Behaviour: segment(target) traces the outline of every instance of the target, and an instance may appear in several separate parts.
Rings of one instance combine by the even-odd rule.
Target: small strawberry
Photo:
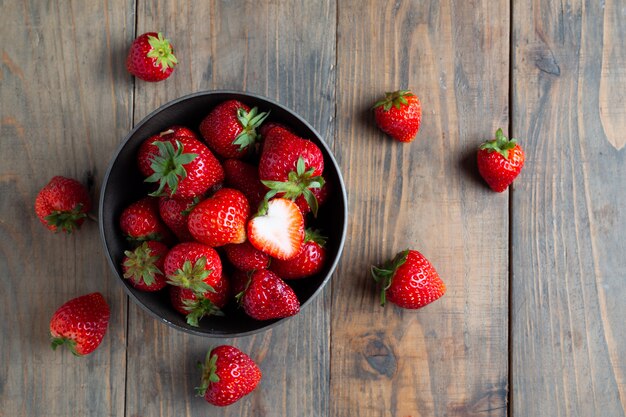
[[[282,318],[292,316],[298,313],[300,309],[300,303],[293,289],[287,284],[277,275],[273,272],[268,270],[257,270],[251,274],[249,282],[246,289],[241,293],[237,295],[240,303],[247,315],[257,320],[266,320]]]
[[[169,77],[173,71],[175,66],[178,62],[173,52],[173,48],[169,41],[163,37],[163,33],[149,32],[141,35],[134,40],[129,51],[126,62],[126,67],[131,74],[145,81],[154,82],[160,81]]]
[[[169,286],[169,292],[170,300],[174,309],[186,316],[187,323],[194,327],[198,327],[200,319],[209,315],[223,316],[224,314],[220,309],[226,305],[230,297],[229,281],[224,276],[212,291],[207,291],[201,294],[197,293],[192,290],[176,286]]]
[[[496,139],[485,142],[481,145],[477,155],[477,160],[479,172],[492,190],[498,192],[504,192],[520,173],[525,161],[525,153],[515,139],[508,140],[503,134],[502,129],[496,130]]]
[[[270,263],[270,259],[269,255],[253,247],[250,242],[247,241],[240,244],[230,244],[223,247],[227,258],[231,263],[234,266],[238,269],[245,272],[252,271],[258,269],[267,269]]]
[[[222,246],[231,243],[243,243],[246,239],[246,222],[250,214],[249,204],[245,197],[240,191],[228,188],[222,188],[211,197],[204,200],[193,208],[188,217],[188,228],[193,237],[198,241],[213,247]]]
[[[49,183],[40,190],[35,201],[35,212],[41,222],[50,230],[54,232],[61,230],[69,234],[80,227],[84,221],[91,207],[91,200],[87,189],[80,183],[73,179],[60,176],[56,176],[51,179]]]
[[[432,265],[420,252],[413,250],[406,250],[397,254],[394,258],[386,263],[381,267],[372,266],[371,272],[374,278],[382,287],[381,296],[381,305],[384,305],[387,300],[403,308],[412,309],[420,308],[440,298],[446,291],[445,285]]]
[[[250,357],[233,346],[221,345],[208,352],[204,364],[199,364],[202,371],[201,385],[196,388],[197,395],[204,397],[206,401],[213,405],[220,406],[226,406],[234,403],[254,390],[260,381],[262,376],[261,372],[256,364]]]
[[[322,269],[326,260],[326,251],[325,246],[326,238],[320,235],[318,230],[306,229],[304,244],[300,252],[293,258],[289,260],[282,260],[276,259],[272,260],[270,269],[283,279],[296,279],[308,277],[319,273]]]
[[[157,241],[146,241],[132,251],[124,251],[125,256],[122,263],[123,277],[128,279],[133,287],[143,291],[159,291],[167,285],[167,280],[163,272],[163,265],[165,256],[169,250],[165,244]]]
[[[170,249],[164,260],[164,271],[169,284],[189,289],[201,294],[207,291],[213,291],[221,285],[222,275],[222,266],[220,258],[217,252],[212,248],[206,245],[196,242],[184,242],[178,244]]]
[[[247,105],[236,100],[230,100],[218,104],[201,122],[199,129],[208,146],[217,154],[224,158],[239,158],[246,155],[252,148],[258,136],[256,130],[269,114],[263,112],[259,113],[257,107],[250,109]]]
[[[381,130],[396,140],[402,142],[409,142],[413,141],[419,130],[421,122],[421,104],[419,98],[406,89],[393,92],[387,92],[384,99],[380,100],[373,106],[375,119],[376,123]]]
[[[52,339],[51,345],[53,350],[62,345],[67,345],[73,354],[79,356],[89,354],[99,346],[107,330],[110,314],[110,309],[102,294],[96,292],[72,299],[63,304],[53,315],[50,322],[50,332]]]
[[[199,197],[187,198],[173,198],[164,196],[159,198],[159,213],[162,220],[181,242],[192,241],[193,237],[189,231],[187,224],[188,215],[199,201]]]
[[[153,240],[168,243],[172,241],[172,233],[162,222],[159,216],[158,209],[158,199],[151,197],[145,197],[126,207],[122,212],[120,219],[120,227],[127,240],[133,243]]]
[[[268,189],[260,182],[257,167],[242,161],[235,159],[228,159],[223,162],[223,167],[225,174],[225,183],[228,187],[236,189],[240,191],[245,195],[249,202],[250,206],[253,211],[257,210]]]
[[[140,172],[144,177],[148,177],[154,173],[154,171],[151,167],[154,158],[160,151],[154,143],[158,141],[163,141],[175,139],[177,137],[188,137],[194,139],[198,139],[197,135],[191,130],[183,126],[173,125],[167,129],[144,140],[140,146],[137,156],[138,167]]]
[[[248,240],[257,249],[268,254],[273,258],[286,260],[294,257],[298,254],[302,247],[304,239],[304,219],[298,207],[293,201],[282,198],[274,198],[264,205],[257,216],[253,218],[248,222],[247,229]]]

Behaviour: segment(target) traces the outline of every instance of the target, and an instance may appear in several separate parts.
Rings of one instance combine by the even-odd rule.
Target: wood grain
[[[476,175],[475,157],[478,144],[508,122],[508,59],[509,2],[396,1],[389,2],[341,0],[338,14],[337,136],[336,151],[345,170],[351,212],[350,233],[338,279],[333,282],[331,365],[331,416],[506,416],[507,380],[508,198],[491,193]],[[420,311],[407,311],[389,305],[381,309],[369,270],[370,264],[379,264],[407,247],[419,250],[434,264],[448,288],[446,296]],[[412,89],[422,100],[423,124],[416,140],[410,144],[395,143],[375,128],[369,107],[385,92],[403,88]]]
[[[0,306],[0,332],[3,338],[0,348],[0,416],[118,416],[124,414],[125,341],[126,303],[119,286],[112,279],[102,251],[97,225],[91,221],[72,236],[50,234],[36,219],[33,206],[37,192],[55,175],[74,177],[88,186],[95,205],[109,155],[130,126],[130,107],[132,88],[118,52],[119,46],[127,44],[132,34],[132,2],[114,0],[105,6],[77,2],[2,2],[0,31],[2,64],[0,68],[0,194],[0,284],[2,288]],[[100,348],[86,358],[73,357],[67,350],[53,352],[49,345],[49,321],[56,308],[69,299],[94,291],[102,292],[110,304],[112,313],[109,330]]]
[[[219,416],[327,416],[329,404],[329,376],[330,292],[326,291],[298,315],[276,329],[251,337],[221,340],[189,336],[158,323],[134,305],[130,306],[129,325],[127,389],[127,416],[192,416],[209,414]],[[334,82],[336,7],[333,1],[309,2],[303,0],[294,2],[272,1],[262,3],[217,1],[205,2],[183,2],[139,1],[137,34],[161,28],[174,43],[180,64],[170,79],[160,85],[136,82],[135,121],[169,100],[194,91],[214,89],[230,89],[250,91],[268,96],[293,109],[311,123],[332,146],[334,139]],[[193,395],[200,376],[195,363],[204,358],[207,350],[219,344],[234,344],[255,359],[263,372],[262,384],[248,397],[231,406],[218,409]]]
[[[585,416],[625,416],[626,364],[626,331],[623,325],[626,266],[625,226],[626,188],[623,180],[626,175],[626,154],[620,150],[623,133],[615,128],[626,124],[626,115],[620,95],[626,80],[621,39],[626,35],[623,24],[624,12],[621,2],[581,2],[533,1],[530,8],[527,2],[516,1],[514,7],[513,131],[527,150],[528,162],[513,192],[512,245],[512,415]]]

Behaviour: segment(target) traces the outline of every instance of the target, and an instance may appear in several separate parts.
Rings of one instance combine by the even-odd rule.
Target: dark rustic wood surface
[[[624,1],[392,1],[145,1],[112,0],[100,3],[62,1],[0,2],[0,196],[0,416],[397,416],[624,416],[626,404],[626,283],[625,169],[626,87],[625,9]],[[71,176],[87,184],[95,202],[111,154],[131,127],[158,106],[187,93],[212,89],[233,89],[260,93],[294,109],[319,131],[333,150],[344,173],[350,204],[349,230],[344,255],[329,287],[287,324],[255,336],[224,340],[185,335],[157,322],[127,299],[106,263],[95,222],[70,237],[49,233],[34,216],[33,203],[38,190],[54,175]],[[422,251],[434,264],[449,288],[444,298],[418,312],[379,307],[368,268],[407,246]],[[193,396],[199,375],[195,365],[212,345],[229,342],[249,353],[263,369],[263,382],[253,394],[233,406],[218,409]],[[109,330],[99,349],[84,359],[48,348],[48,322],[55,309],[67,299],[93,291],[103,292],[113,310]],[[499,126],[519,139],[527,153],[527,165],[511,190],[499,195],[489,191],[476,174],[475,148]],[[409,87],[421,97],[424,109],[423,126],[415,143],[397,144],[376,130],[369,108],[384,91]],[[161,29],[174,43],[180,63],[170,80],[153,84],[134,80],[124,69],[126,49],[136,34]]]

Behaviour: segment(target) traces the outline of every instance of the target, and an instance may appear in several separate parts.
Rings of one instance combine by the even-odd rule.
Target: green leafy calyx
[[[485,142],[480,146],[480,150],[487,150],[487,152],[497,152],[501,155],[508,160],[509,150],[514,149],[517,144],[517,139],[508,139],[504,136],[501,127],[495,133],[496,138],[493,140]]]
[[[157,190],[149,195],[157,197],[167,195],[165,192],[166,185],[170,191],[170,195],[174,195],[180,181],[188,175],[184,165],[188,164],[194,160],[198,155],[193,153],[184,153],[184,149],[183,144],[176,140],[176,150],[170,141],[155,141],[153,144],[159,149],[159,154],[153,157],[151,163],[151,169],[155,172],[144,180],[147,182],[158,182],[159,186]]]
[[[154,59],[163,72],[167,71],[169,68],[173,68],[178,63],[177,59],[173,53],[172,47],[169,40],[164,38],[162,33],[159,32],[157,37],[152,36],[148,36],[148,42],[151,47],[150,51],[147,53],[147,57]]]
[[[53,211],[52,213],[45,217],[47,223],[56,227],[56,231],[62,230],[62,231],[69,234],[80,227],[80,223],[87,217],[87,214],[83,212],[83,204],[79,203],[71,211]]]
[[[123,274],[124,278],[130,279],[137,284],[144,283],[149,286],[155,283],[155,275],[163,273],[157,266],[156,263],[160,258],[160,256],[154,254],[147,242],[144,242],[133,251],[124,251],[126,258],[123,264],[126,270]]]
[[[415,95],[408,90],[400,90],[393,92],[386,92],[384,98],[374,104],[373,109],[380,107],[382,107],[385,112],[390,110],[392,106],[399,110],[403,105],[408,105],[408,100],[405,98],[410,97]]]
[[[242,108],[237,108],[237,118],[243,130],[236,137],[232,143],[234,145],[238,145],[240,153],[249,146],[255,143],[255,142],[258,137],[256,130],[269,115],[269,111],[259,113],[257,107],[253,107],[249,112]]]
[[[219,316],[224,316],[224,313],[210,300],[200,295],[194,300],[190,300],[188,299],[183,302],[184,306],[183,307],[188,313],[186,317],[188,324],[195,327],[199,327],[199,320],[204,317],[212,315]]]
[[[386,302],[386,292],[391,285],[394,275],[399,267],[403,265],[406,261],[408,256],[409,250],[400,252],[391,260],[387,262],[380,267],[374,266],[371,267],[371,272],[374,279],[381,287],[380,302],[383,307]]]
[[[323,247],[325,246],[327,239],[327,237],[322,235],[320,231],[316,229],[307,228],[305,231],[305,235],[304,242],[314,242],[320,246]]]
[[[169,284],[192,290],[197,294],[201,295],[207,292],[216,293],[215,289],[204,281],[213,271],[210,269],[206,269],[207,259],[203,256],[193,263],[189,260],[185,260],[182,267],[177,270],[174,274],[168,276],[168,282]]]
[[[202,372],[201,386],[195,388],[196,390],[196,394],[203,397],[208,389],[211,383],[216,383],[220,381],[220,379],[216,372],[217,372],[217,361],[218,357],[216,354],[212,355],[210,350],[206,356],[204,363],[200,362],[199,361],[198,365]]]

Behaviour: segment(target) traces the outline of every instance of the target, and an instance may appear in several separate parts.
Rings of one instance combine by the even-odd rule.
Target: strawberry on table
[[[198,197],[188,198],[173,198],[164,196],[159,198],[159,213],[161,218],[166,225],[176,236],[180,242],[192,241],[193,237],[190,232],[187,225],[188,215],[198,202],[200,201]]]
[[[120,217],[120,227],[125,237],[132,243],[139,243],[145,241],[153,241],[170,242],[172,239],[172,232],[162,223],[158,210],[158,199],[147,196],[131,204],[124,209]]]
[[[268,270],[258,270],[250,274],[249,283],[243,292],[237,295],[240,303],[247,315],[257,320],[268,320],[289,317],[298,313],[300,309],[300,303],[293,289],[287,284],[277,275],[273,272]]]
[[[197,395],[202,396],[211,404],[218,406],[226,406],[234,403],[254,390],[260,381],[262,376],[260,369],[250,357],[235,347],[227,345],[220,345],[207,353],[204,364],[201,364],[202,374],[201,385],[196,388]]]
[[[301,250],[304,240],[305,233],[304,224],[304,219],[298,207],[293,201],[282,198],[275,198],[263,205],[258,214],[249,221],[247,227],[247,234],[249,242],[257,249],[268,254],[273,258],[286,260],[295,257]]]
[[[387,300],[403,308],[412,309],[420,308],[440,298],[445,293],[446,288],[432,264],[419,252],[415,250],[406,250],[398,253],[392,260],[387,262],[381,267],[372,266],[371,272],[375,280],[381,287],[381,305],[385,304]]]
[[[89,354],[99,346],[107,330],[110,314],[110,309],[102,294],[96,292],[72,299],[63,304],[53,315],[50,322],[50,332],[52,339],[51,345],[54,350],[59,346],[64,345],[68,346],[72,353],[78,356]]]
[[[122,263],[123,277],[129,281],[133,287],[143,291],[157,291],[163,289],[167,284],[167,280],[163,272],[163,265],[165,256],[169,250],[165,244],[157,241],[146,241],[132,251],[124,251],[125,256]]]
[[[498,192],[502,192],[507,189],[510,185],[520,173],[525,161],[525,153],[515,139],[507,139],[503,134],[502,129],[498,129],[494,140],[484,142],[480,147],[477,156],[478,169],[480,174],[492,190]]]
[[[247,272],[259,269],[267,269],[270,263],[270,256],[267,254],[255,248],[250,242],[247,241],[240,244],[230,244],[223,247],[227,258],[234,267],[242,271]]]
[[[141,35],[134,40],[129,51],[126,62],[126,67],[131,74],[145,81],[154,82],[160,81],[169,77],[172,73],[178,61],[173,52],[173,48],[168,39],[165,39],[162,33],[149,32]]]
[[[393,92],[387,92],[382,100],[379,101],[373,106],[376,123],[381,130],[396,140],[402,142],[409,142],[413,141],[419,130],[421,123],[421,103],[418,97],[408,90],[401,90]]]
[[[228,159],[223,162],[223,167],[225,174],[225,182],[226,186],[239,190],[245,195],[249,202],[252,212],[257,210],[268,189],[260,182],[257,167],[237,159]]]
[[[73,179],[60,176],[54,176],[47,185],[40,190],[35,201],[35,212],[40,221],[51,231],[56,232],[60,230],[69,234],[80,227],[87,217],[87,214],[91,208],[91,200],[87,189],[80,183]]]
[[[176,286],[169,286],[169,292],[170,300],[174,309],[186,316],[187,322],[190,326],[198,327],[200,319],[209,315],[223,316],[221,309],[226,305],[230,297],[230,285],[228,279],[224,277],[215,285],[214,291],[207,290],[203,293],[199,293],[189,289]]]
[[[326,238],[320,235],[318,230],[307,229],[305,235],[304,244],[300,252],[294,258],[287,260],[273,259],[269,268],[283,279],[296,279],[308,277],[319,273],[322,269],[326,260],[326,250],[325,248]]]

